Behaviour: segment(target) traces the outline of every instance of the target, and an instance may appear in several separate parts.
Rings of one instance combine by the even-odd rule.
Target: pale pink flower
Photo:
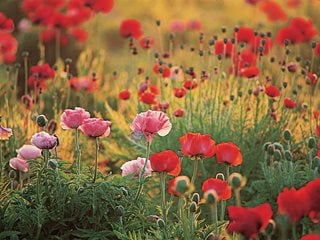
[[[172,32],[176,33],[185,31],[186,29],[186,25],[183,21],[179,20],[175,20],[171,22],[169,26],[169,31]]]
[[[134,178],[138,178],[141,171],[145,163],[146,160],[147,159],[138,157],[136,160],[132,160],[125,163],[121,166],[122,174],[122,176],[126,176],[132,174]],[[149,160],[146,165],[143,177],[147,177],[151,176],[152,170],[151,165]]]
[[[47,132],[42,131],[38,133],[37,133],[32,136],[31,141],[32,145],[33,145],[40,149],[51,149],[55,147],[58,143],[58,141],[57,137],[54,136],[47,133]]]
[[[85,109],[78,107],[77,106],[74,110],[70,109],[65,109],[61,116],[61,127],[64,129],[75,129],[79,127],[83,122],[86,119],[90,118],[90,113],[86,111],[85,110]]]
[[[28,172],[29,163],[24,159],[17,157],[10,159],[9,162],[10,167],[14,169],[15,170],[24,172]]]
[[[21,158],[26,160],[30,160],[35,159],[41,156],[41,150],[35,146],[33,145],[24,144],[20,149],[16,150],[17,154],[18,154],[18,158]]]
[[[110,132],[110,127],[111,123],[110,121],[106,121],[102,119],[98,118],[87,118],[89,119],[85,119],[83,123],[79,128],[87,137],[105,137],[109,136]]]
[[[147,112],[143,112],[137,115],[133,121],[130,127],[133,132],[135,135],[144,134],[145,137],[148,142],[151,142],[156,134],[160,135],[161,136],[166,136],[170,131],[172,127],[172,125],[170,122],[168,117],[164,112],[160,111],[156,111],[148,110]]]
[[[12,134],[12,130],[11,128],[7,128],[3,127],[0,125],[0,140],[8,140]]]
[[[70,87],[76,90],[76,91],[80,91],[82,90],[87,92],[85,93],[90,93],[98,89],[97,79],[96,79],[92,77],[74,77],[69,80]]]

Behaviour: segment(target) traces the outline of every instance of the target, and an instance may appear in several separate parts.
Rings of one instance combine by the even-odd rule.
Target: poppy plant
[[[181,169],[181,165],[179,156],[174,152],[171,150],[166,150],[161,152],[152,154],[150,157],[151,167],[155,172],[165,172],[173,176],[178,176],[180,173]]]
[[[239,147],[233,143],[231,142],[223,142],[217,145],[216,146],[216,159],[218,164],[225,163],[231,166],[237,166],[241,164],[242,164],[243,160],[241,152]]]
[[[190,182],[190,181],[189,177],[185,176],[178,176],[168,181],[168,193],[172,195],[179,196],[183,195],[190,192],[190,191],[193,188]]]
[[[262,1],[260,5],[260,9],[265,13],[267,17],[270,22],[281,21],[285,21],[287,20],[287,16],[280,4],[275,1],[271,0],[267,0],[269,1]]]
[[[296,107],[297,105],[297,103],[290,98],[285,98],[284,101],[284,106],[289,109],[292,109]]]
[[[143,33],[141,29],[141,24],[138,20],[134,19],[126,19],[121,22],[120,29],[120,35],[125,38],[127,38],[131,37],[135,39],[139,39],[142,35]]]
[[[143,112],[137,115],[133,121],[130,127],[132,131],[136,134],[143,134],[148,142],[151,142],[156,135],[157,134],[160,136],[166,136],[170,131],[172,127],[172,125],[167,115],[161,111],[156,111],[148,110],[147,112]]]
[[[265,89],[265,91],[266,95],[272,98],[278,97],[280,96],[280,92],[278,88],[276,86],[270,85],[269,87],[268,85]]]
[[[231,234],[235,232],[241,234],[247,238],[255,238],[259,232],[260,233],[264,231],[268,225],[269,221],[272,217],[273,213],[271,207],[269,203],[265,203],[252,208],[247,207],[231,206],[228,207],[228,210],[230,221],[227,227],[227,231]]]
[[[119,93],[119,94],[118,96],[120,100],[129,100],[131,96],[131,94],[129,90],[127,89],[123,90]]]
[[[205,192],[209,191],[210,190],[215,190],[218,196],[219,200],[226,200],[230,198],[231,198],[231,188],[228,184],[228,182],[221,179],[215,178],[210,178],[206,180],[205,180],[202,185],[202,191]]]

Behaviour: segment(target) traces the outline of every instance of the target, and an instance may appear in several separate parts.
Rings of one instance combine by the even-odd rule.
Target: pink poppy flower
[[[9,162],[10,167],[14,169],[15,170],[23,172],[28,172],[28,166],[29,166],[28,162],[24,159],[17,157],[10,159]]]
[[[33,145],[40,149],[51,149],[57,146],[58,142],[57,137],[51,135],[46,132],[42,131],[38,133],[37,133],[32,136],[31,141],[32,145]]]
[[[86,119],[90,118],[90,113],[86,111],[83,108],[77,107],[74,110],[70,109],[65,109],[62,115],[61,116],[61,127],[64,129],[75,129],[79,127],[83,122]]]
[[[3,127],[0,125],[0,140],[8,140],[12,134],[12,130],[11,128],[7,128]]]
[[[98,118],[87,118],[89,119],[84,119],[83,124],[78,128],[88,137],[105,137],[109,136],[110,132],[110,127],[111,123],[110,121],[106,121],[102,119]]]
[[[172,127],[172,124],[171,124],[167,115],[161,111],[156,111],[148,110],[147,112],[143,112],[137,115],[133,121],[130,127],[134,134],[140,135],[144,134],[145,137],[148,142],[151,142],[156,134],[160,135],[161,136],[166,136],[170,131]]]
[[[41,156],[41,150],[35,146],[26,144],[16,151],[18,155],[18,158],[21,158],[26,160],[30,160],[35,159]]]
[[[122,176],[125,176],[133,174],[132,178],[138,178],[141,171],[145,163],[146,160],[147,159],[138,157],[136,160],[132,160],[125,163],[121,166],[122,174]],[[151,176],[152,170],[151,165],[149,160],[146,165],[143,177],[147,177]]]

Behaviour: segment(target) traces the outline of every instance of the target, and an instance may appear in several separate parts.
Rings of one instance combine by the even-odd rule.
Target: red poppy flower
[[[278,212],[281,214],[287,215],[291,221],[296,222],[300,220],[303,217],[308,215],[310,207],[310,199],[307,192],[304,187],[299,190],[294,189],[296,188],[287,189],[289,188],[284,188],[284,190],[279,194],[277,199],[278,207]]]
[[[317,83],[318,77],[317,75],[310,72],[308,72],[306,76],[306,83],[309,85],[315,85]]]
[[[181,164],[179,156],[174,152],[171,150],[166,150],[161,152],[155,153],[150,156],[150,161],[152,169],[157,172],[166,172],[170,175],[174,176],[178,176],[180,174],[181,168]]]
[[[0,33],[0,64],[4,63],[6,64],[10,64],[14,62],[16,58],[16,55],[18,44],[16,40],[11,34],[7,33]]]
[[[192,80],[187,80],[186,82],[185,80],[183,87],[188,90],[191,90],[197,87],[198,85],[196,81]]]
[[[210,178],[206,180],[205,180],[202,185],[202,191],[205,192],[209,191],[210,190],[215,190],[219,198],[219,200],[226,200],[230,198],[231,198],[231,188],[228,184],[228,182],[221,179],[214,178]]]
[[[284,101],[284,106],[289,109],[292,109],[296,107],[297,105],[298,104],[291,99],[292,98],[285,98]]]
[[[320,234],[308,234],[303,236],[302,236],[300,240],[320,240]]]
[[[170,107],[168,106],[170,106],[168,102],[161,102],[163,103],[158,103],[158,106],[159,110],[164,111]]]
[[[211,138],[209,134],[205,134],[203,135],[199,133],[194,133],[188,132],[188,133],[181,137],[179,139],[181,145],[181,149],[182,153],[186,156],[193,157],[210,158],[215,154],[216,150],[215,141]]]
[[[300,17],[295,17],[291,19],[290,26],[291,27],[297,30],[298,30],[300,37],[302,42],[307,42],[313,39],[313,37],[317,35],[317,30],[314,26],[312,20],[310,20],[304,19]]]
[[[79,43],[83,43],[87,40],[88,36],[87,30],[86,32],[84,29],[80,28],[75,28],[69,31],[70,35],[76,39]]]
[[[216,146],[216,159],[218,164],[225,163],[226,163],[232,166],[237,166],[241,164],[243,160],[241,152],[238,146],[231,142],[222,142]]]
[[[131,94],[129,90],[128,89],[124,89],[126,90],[122,90],[119,94],[118,97],[120,97],[118,98],[122,100],[126,100],[130,99]]]
[[[49,43],[55,41],[56,37],[56,30],[52,28],[48,28],[40,32],[40,36],[39,37],[41,42],[44,43]],[[68,38],[65,34],[60,34],[60,44],[63,46],[67,45],[69,40]]]
[[[235,33],[235,37],[238,43],[242,42],[249,43],[250,43],[250,42],[254,36],[254,30],[252,28],[246,27],[240,26],[242,27],[239,27],[237,32]]]
[[[226,43],[222,40],[218,40],[220,41],[216,41],[214,47],[214,53],[215,55],[219,55],[227,57],[231,57],[232,55],[233,47],[233,45],[230,39]]]
[[[227,227],[227,231],[232,234],[232,233],[236,232],[241,234],[247,238],[255,238],[259,232],[263,232],[266,228],[273,214],[271,207],[269,203],[265,203],[252,208],[247,207],[231,206],[228,207],[229,219],[230,217],[230,222]]]
[[[235,54],[233,58],[233,59],[235,74],[237,74],[239,69],[246,68],[251,66],[255,66],[256,64],[256,55],[249,49],[245,49],[239,54]]]
[[[304,188],[308,195],[310,200],[310,205],[309,214],[308,214],[311,220],[315,223],[319,223],[320,221],[320,178],[316,178],[308,183],[305,187],[301,188],[299,191]]]
[[[262,47],[263,49],[262,54],[264,55],[268,54],[271,49],[273,46],[273,42],[271,38],[267,37],[263,37],[263,38],[258,35],[254,37],[250,43],[251,49],[253,52],[257,54],[260,53],[260,48]],[[263,43],[264,41],[264,45]]]
[[[121,22],[120,29],[120,35],[125,38],[127,38],[131,37],[135,39],[137,39],[141,37],[143,33],[141,29],[141,24],[138,20],[134,19],[126,19]]]
[[[40,65],[32,66],[30,70],[31,71],[31,75],[28,80],[28,83],[30,87],[35,88],[33,87],[39,88],[46,89],[46,86],[45,81],[54,77],[55,73],[55,72],[49,65],[45,63]]]
[[[301,0],[286,0],[286,3],[289,8],[296,8],[300,6],[302,2]]]
[[[272,85],[268,86],[265,88],[265,93],[270,97],[274,98],[280,96],[280,92],[278,88]]]
[[[317,125],[316,128],[316,132],[315,130],[316,135],[320,138],[320,125]]]
[[[0,32],[4,32],[11,33],[14,29],[14,24],[12,19],[8,18],[1,12],[0,13]]]
[[[301,42],[301,37],[298,30],[294,28],[290,27],[282,27],[278,32],[276,36],[276,42],[280,45],[284,45],[285,43],[285,41],[289,41],[290,44],[296,44]]]
[[[69,84],[71,88],[77,91],[86,91],[84,92],[89,93],[93,92],[98,89],[97,79],[90,77],[74,77],[69,80]]]
[[[186,94],[186,90],[183,88],[174,88],[173,90],[174,92],[174,96],[178,98],[181,98],[185,96]]]
[[[240,74],[238,75],[243,76],[249,78],[253,78],[258,76],[259,74],[259,68],[258,68],[254,66],[250,66],[250,67],[240,69]]]
[[[179,196],[189,191],[191,187],[190,179],[186,176],[178,176],[168,181],[168,193],[172,195]]]
[[[84,0],[84,2],[85,6],[89,7],[93,10],[99,12],[107,13],[111,11],[114,5],[114,0]]]
[[[268,19],[270,22],[274,22],[278,20],[281,21],[285,21],[287,20],[287,16],[286,14],[279,3],[276,2],[271,0],[266,0],[268,1],[263,1],[260,5],[260,9],[266,14]]]
[[[177,117],[183,117],[184,113],[184,110],[179,108],[180,109],[176,109],[173,113],[174,116]]]
[[[154,39],[152,37],[148,36],[144,37],[139,41],[140,46],[145,49],[150,49],[154,44]]]
[[[249,4],[254,5],[258,4],[261,0],[245,0],[245,2]]]
[[[162,77],[165,78],[170,77],[171,72],[169,67],[166,65],[165,64],[161,65],[160,65],[156,63],[153,67],[153,72],[155,72],[157,74],[162,74]]]
[[[146,104],[150,105],[158,103],[156,101],[156,95],[153,93],[149,92],[145,92],[141,94],[139,99],[140,99],[140,101]]]

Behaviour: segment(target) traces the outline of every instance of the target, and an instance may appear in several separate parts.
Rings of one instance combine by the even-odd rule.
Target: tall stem
[[[42,174],[45,169],[47,165],[49,154],[49,150],[47,149],[43,149],[43,154],[44,160],[42,168],[38,171],[37,176],[37,202],[40,206],[41,204],[41,195],[40,190],[41,192],[40,186]]]
[[[80,166],[81,158],[81,153],[79,145],[79,132],[78,128],[76,129],[75,130],[75,148],[77,149],[75,149],[77,157],[77,172],[78,178],[80,178],[81,172],[81,164]]]
[[[181,206],[180,204],[181,219],[183,228],[183,232],[184,238],[186,240],[191,240],[191,238],[189,230],[188,220],[184,210],[185,200],[183,196],[178,197],[181,198],[182,202]]]
[[[94,172],[93,183],[95,183],[96,179],[97,172],[98,160],[99,143],[99,139],[97,136],[95,139],[96,152],[95,157],[95,161]]]
[[[2,176],[3,174],[2,175],[3,163],[3,156],[2,145],[2,141],[0,141],[0,182],[2,182]]]
[[[135,202],[137,201],[142,190],[144,180],[143,182],[143,174],[144,174],[147,163],[149,160],[150,152],[151,142],[147,141],[146,155],[146,159],[143,167],[141,171],[140,172],[138,182],[139,180],[139,185],[134,201]]]
[[[166,177],[165,172],[161,172],[160,175],[160,186],[161,198],[161,202],[162,216],[165,223],[167,222],[166,205],[165,207],[166,203],[166,199],[165,194],[166,194],[165,189],[165,183],[166,183],[165,181]]]
[[[197,158],[194,162],[193,173],[191,180],[191,182],[192,186],[195,182],[197,175],[198,169],[198,165],[199,161]]]
[[[27,95],[28,91],[28,56],[25,56],[23,60],[24,60],[24,70],[25,72],[24,71],[25,85],[24,94]]]
[[[210,208],[212,223],[213,225],[217,226],[217,204],[215,203],[213,204],[212,205],[211,203]]]
[[[240,193],[240,189],[236,189],[235,191],[236,203],[237,206],[241,206],[241,200]]]

